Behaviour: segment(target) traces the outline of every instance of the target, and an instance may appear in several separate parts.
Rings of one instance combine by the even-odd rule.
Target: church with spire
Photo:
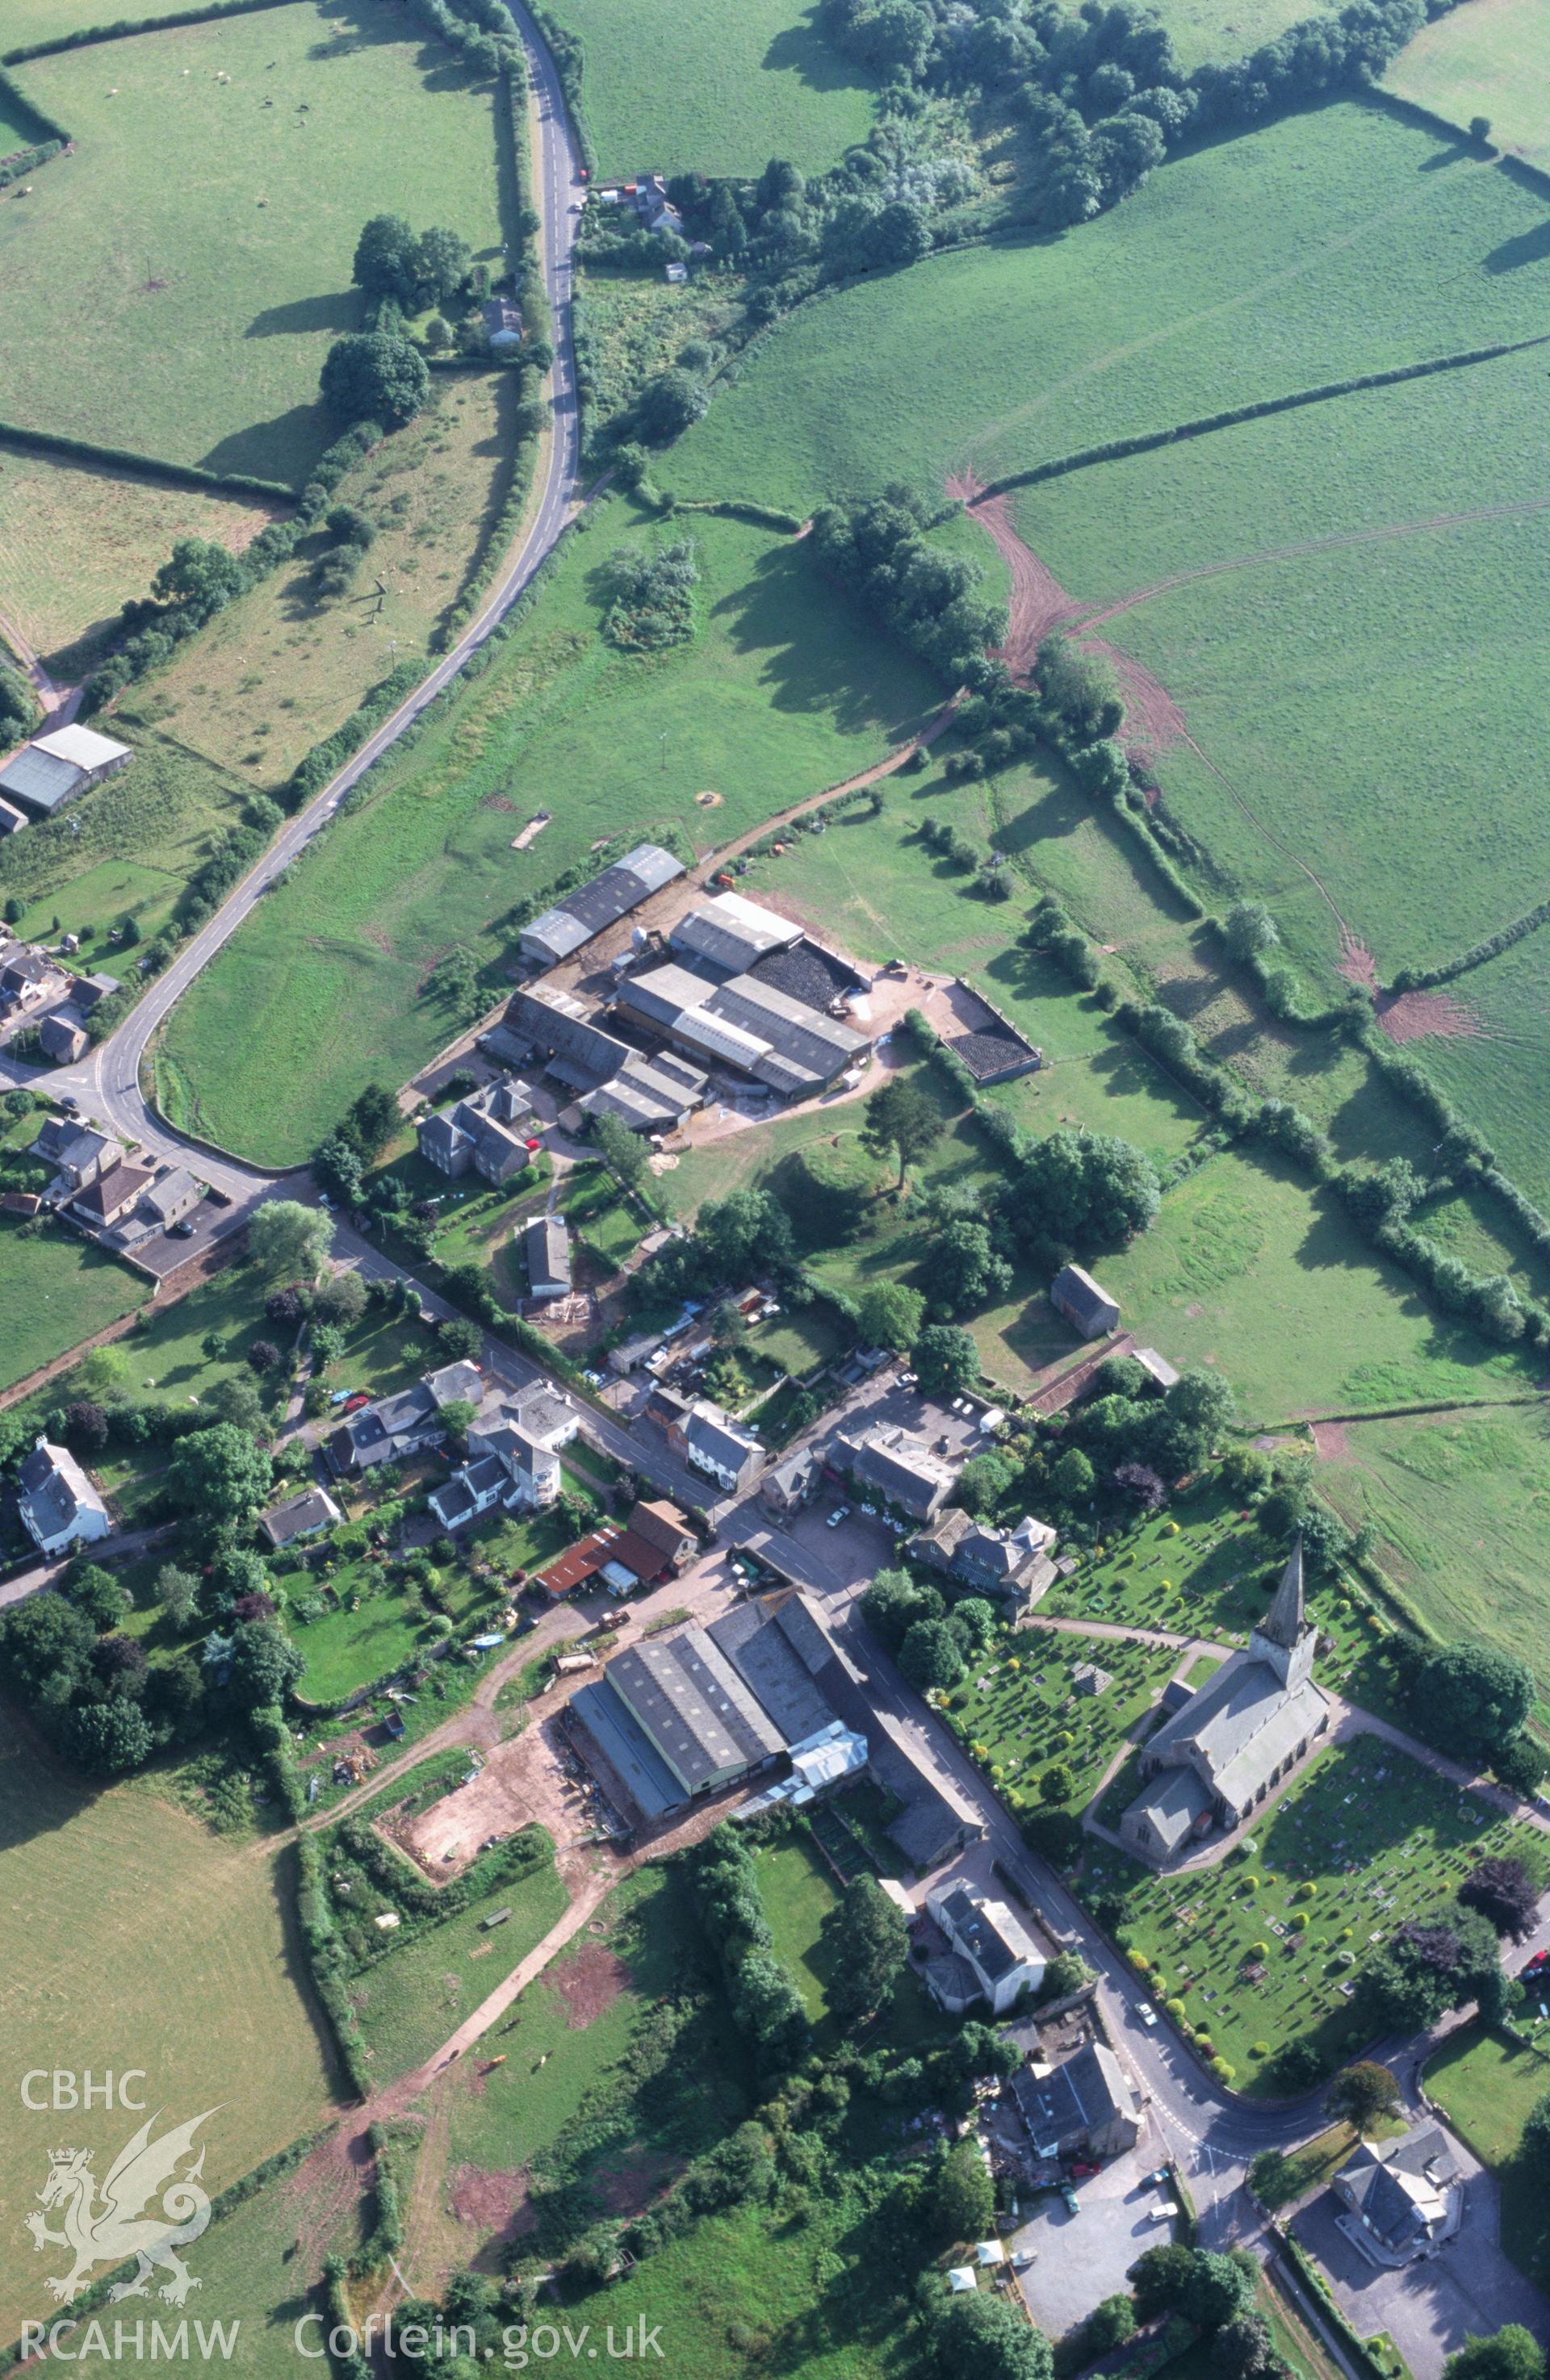
[[[1247,1648],[1232,1655],[1197,1692],[1175,1684],[1165,1697],[1166,1715],[1141,1753],[1141,1791],[1121,1816],[1118,1832],[1127,1848],[1155,1865],[1175,1858],[1213,1835],[1229,1833],[1243,1824],[1329,1728],[1330,1704],[1312,1677],[1318,1630],[1306,1612],[1302,1544],[1300,1534],[1267,1614],[1251,1634]]]

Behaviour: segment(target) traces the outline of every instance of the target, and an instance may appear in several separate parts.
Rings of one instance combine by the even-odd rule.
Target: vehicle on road
[[[850,1507],[842,1504],[835,1509],[827,1517],[826,1525],[831,1529],[839,1526],[849,1515]]]
[[[1144,2026],[1153,2029],[1158,2022],[1156,2013],[1151,2003],[1146,2000],[1136,2003],[1135,2013]]]

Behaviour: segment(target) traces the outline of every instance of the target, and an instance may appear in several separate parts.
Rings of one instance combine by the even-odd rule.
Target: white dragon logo
[[[191,2152],[197,2128],[217,2110],[211,2109],[152,2141],[150,2136],[157,2117],[150,2117],[116,2157],[99,2191],[89,2150],[51,2151],[49,2180],[37,2195],[43,2208],[63,2207],[63,2229],[49,2229],[43,2212],[30,2213],[25,2219],[38,2251],[54,2244],[69,2250],[76,2261],[64,2278],[48,2278],[43,2285],[59,2303],[73,2298],[95,2266],[138,2257],[136,2275],[110,2289],[111,2301],[148,2294],[153,2267],[161,2266],[171,2276],[158,2295],[177,2307],[200,2285],[176,2252],[201,2237],[211,2219],[211,2201],[200,2183],[204,2159],[203,2146],[185,2175],[175,2179],[177,2164]],[[145,2211],[160,2197],[160,2214]]]

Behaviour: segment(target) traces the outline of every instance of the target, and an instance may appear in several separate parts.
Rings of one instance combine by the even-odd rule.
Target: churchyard
[[[1175,1648],[1036,1631],[1002,1638],[970,1667],[970,1677],[946,1697],[947,1721],[1013,1810],[1025,1813],[1046,1800],[1078,1811],[1091,1799],[1103,1774],[1187,1658]],[[1052,1793],[1044,1783],[1053,1770],[1065,1772],[1069,1790]],[[1093,1670],[1109,1682],[1094,1687]]]

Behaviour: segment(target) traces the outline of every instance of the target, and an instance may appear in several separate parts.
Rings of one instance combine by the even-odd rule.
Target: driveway
[[[1035,2261],[1018,2276],[1032,2319],[1051,2338],[1058,2338],[1086,2318],[1105,2298],[1127,2291],[1127,2271],[1146,2248],[1169,2241],[1174,2227],[1151,2218],[1170,2192],[1145,2185],[1144,2177],[1158,2167],[1166,2152],[1154,2125],[1146,2123],[1136,2149],[1076,2184],[1081,2211],[1073,2216],[1056,2192],[1044,2193],[1031,2217],[1008,2243],[1014,2255],[1035,2251]]]
[[[1292,2233],[1323,2267],[1341,2308],[1363,2338],[1387,2330],[1418,2380],[1439,2380],[1445,2362],[1471,2336],[1489,2336],[1507,2323],[1519,2323],[1550,2346],[1550,2304],[1507,2257],[1499,2242],[1499,2195],[1495,2180],[1452,2135],[1459,2172],[1466,2176],[1464,2213],[1460,2229],[1435,2255],[1396,2270],[1373,2266],[1336,2223],[1340,2208],[1332,2192],[1324,2192],[1292,2221]]]

